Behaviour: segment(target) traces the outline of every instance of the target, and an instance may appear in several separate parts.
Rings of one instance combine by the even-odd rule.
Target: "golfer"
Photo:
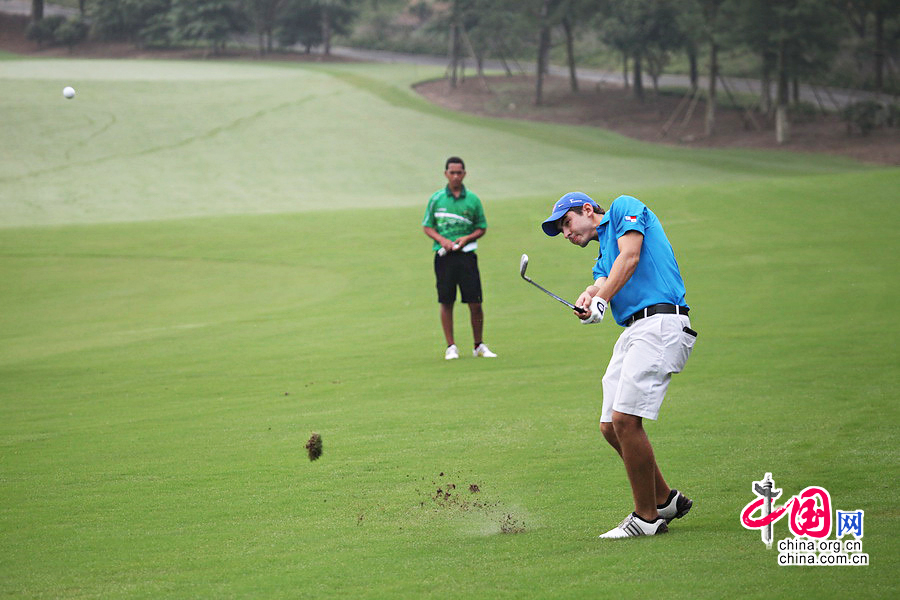
[[[586,312],[572,311],[585,324],[600,323],[609,307],[616,322],[625,329],[616,342],[611,359],[602,381],[603,396],[600,427],[603,436],[622,458],[633,493],[634,509],[618,526],[603,534],[600,538],[622,538],[666,533],[670,521],[682,517],[691,509],[692,501],[667,484],[655,460],[653,449],[642,425],[643,418],[656,420],[672,375],[683,370],[698,335],[690,326],[683,282],[672,247],[656,215],[636,198],[624,195],[614,199],[607,213],[585,193],[571,192],[561,197],[541,227],[548,236],[561,233],[572,243],[585,248],[591,240],[599,242],[600,252],[593,269],[593,281],[575,303]]]
[[[481,201],[477,195],[462,184],[466,174],[464,161],[455,155],[446,160],[444,174],[448,182],[446,186],[432,195],[428,203],[422,225],[425,234],[433,240],[434,267],[442,327],[447,343],[444,358],[448,360],[460,358],[454,338],[453,311],[458,286],[462,302],[468,304],[474,341],[473,356],[478,357],[497,357],[483,342],[483,325],[482,290],[476,254],[477,240],[485,234],[487,225]]]

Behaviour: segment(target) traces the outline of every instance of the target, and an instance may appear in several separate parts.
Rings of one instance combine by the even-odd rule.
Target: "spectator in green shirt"
[[[434,193],[429,200],[423,221],[423,232],[433,240],[434,264],[442,328],[448,345],[444,355],[447,360],[460,358],[454,338],[453,313],[457,287],[460,291],[461,300],[469,306],[474,342],[473,357],[496,357],[483,341],[483,325],[482,290],[476,255],[477,240],[486,233],[487,224],[481,202],[477,195],[462,184],[466,174],[464,161],[455,155],[446,160],[444,174],[448,182],[447,186]]]

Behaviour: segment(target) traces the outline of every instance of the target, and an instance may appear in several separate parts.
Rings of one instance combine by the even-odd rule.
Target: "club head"
[[[523,279],[528,279],[525,277],[525,273],[527,266],[528,262],[528,258],[527,254],[522,254],[520,262],[520,274]]]

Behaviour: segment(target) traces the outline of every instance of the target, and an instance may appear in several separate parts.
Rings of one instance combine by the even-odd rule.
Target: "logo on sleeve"
[[[637,221],[637,216],[625,216],[624,218],[625,222],[634,223],[638,222]]]

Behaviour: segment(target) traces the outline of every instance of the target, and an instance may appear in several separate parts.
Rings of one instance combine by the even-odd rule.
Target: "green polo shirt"
[[[431,227],[444,237],[453,240],[471,233],[476,229],[486,229],[487,225],[481,201],[477,195],[463,186],[458,199],[454,197],[447,186],[433,194],[429,200],[423,221],[423,227]],[[465,246],[464,251],[469,252],[477,249],[477,241]],[[437,251],[442,246],[434,241],[433,250]]]

